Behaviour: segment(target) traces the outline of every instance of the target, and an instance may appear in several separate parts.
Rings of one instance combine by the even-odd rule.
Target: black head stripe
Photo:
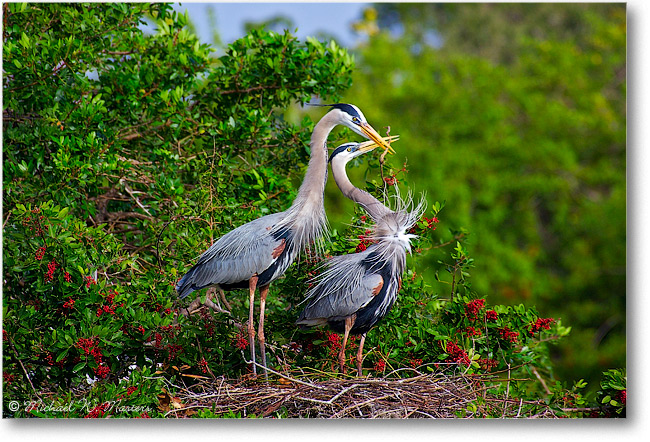
[[[356,117],[363,121],[365,119],[359,112],[356,107],[349,104],[343,103],[336,103],[334,104],[309,104],[312,106],[330,107],[338,109],[354,117]]]
[[[331,162],[334,157],[348,148],[356,144],[354,143],[347,143],[339,146],[333,151],[329,158],[328,162]]]
[[[363,120],[363,118],[359,113],[355,107],[349,104],[342,103],[339,103],[330,105],[333,108],[335,108],[347,113],[352,116],[354,117],[355,116],[360,119]]]

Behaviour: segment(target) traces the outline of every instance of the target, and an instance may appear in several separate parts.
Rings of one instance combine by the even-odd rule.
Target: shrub
[[[164,4],[5,4],[4,79],[4,118],[3,379],[6,417],[161,417],[175,407],[175,385],[217,377],[240,378],[249,373],[244,320],[247,316],[246,296],[229,295],[230,313],[202,310],[186,318],[174,289],[176,281],[213,239],[258,216],[286,208],[295,195],[308,158],[307,142],[314,123],[307,117],[296,123],[284,118],[285,109],[316,97],[336,101],[350,84],[352,57],[332,41],[327,45],[309,37],[304,44],[291,35],[255,30],[232,44],[218,60],[186,27],[187,19]],[[368,335],[365,369],[377,375],[396,370],[406,377],[415,370],[444,369],[466,373],[535,373],[552,380],[548,342],[569,333],[559,320],[541,317],[533,307],[490,305],[470,288],[469,273],[473,263],[463,242],[468,232],[450,229],[451,241],[431,234],[444,222],[437,219],[444,204],[435,203],[431,213],[418,224],[416,252],[434,250],[441,258],[436,274],[445,293],[434,290],[412,271],[406,275],[399,301],[388,317]],[[268,302],[267,340],[272,368],[290,373],[292,369],[331,370],[339,337],[322,330],[298,332],[293,324],[306,287],[321,258],[306,254],[273,287]],[[356,214],[348,231],[334,232],[326,254],[351,253],[366,246],[363,215]],[[368,180],[367,189],[375,194],[398,183],[408,185],[404,168],[385,171],[372,159],[368,171],[381,173],[382,181]],[[623,399],[609,395],[599,402],[619,410]],[[146,18],[159,29],[149,36],[139,28]],[[618,376],[607,382],[606,390],[624,386]]]

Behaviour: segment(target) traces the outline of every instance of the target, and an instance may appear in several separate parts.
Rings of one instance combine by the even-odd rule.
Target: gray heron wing
[[[197,263],[183,278],[176,286],[182,298],[194,290],[218,284],[233,284],[248,280],[256,274],[260,274],[274,263],[285,248],[287,239],[272,228],[284,217],[284,212],[264,216],[243,225],[229,232],[217,240],[200,257]],[[192,288],[188,293],[186,288]]]
[[[310,291],[307,295],[308,304],[302,312],[298,320],[297,324],[312,325],[322,323],[326,320],[341,319],[351,315],[371,302],[386,282],[380,273],[369,271],[367,260],[370,253],[362,252],[357,254],[339,256],[334,258],[328,267],[317,279],[318,283]]]

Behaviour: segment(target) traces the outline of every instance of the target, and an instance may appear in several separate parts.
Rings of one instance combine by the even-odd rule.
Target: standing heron
[[[326,230],[327,222],[324,206],[324,192],[327,176],[327,137],[335,126],[342,125],[390,150],[392,149],[369,124],[360,109],[350,104],[327,104],[331,109],[315,126],[310,142],[311,156],[303,182],[293,203],[288,210],[264,216],[234,229],[217,240],[200,257],[198,261],[177,283],[176,289],[182,299],[194,291],[213,286],[225,291],[249,288],[249,315],[248,330],[251,358],[255,363],[255,333],[253,321],[255,289],[260,288],[260,310],[258,335],[263,365],[266,371],[264,324],[265,303],[270,283],[285,273],[296,257],[306,246],[320,238]],[[253,371],[258,373],[253,362]]]
[[[309,302],[300,315],[297,324],[306,327],[328,324],[331,329],[345,336],[338,356],[341,372],[345,372],[345,347],[349,335],[361,335],[357,358],[357,372],[361,377],[362,352],[366,334],[375,324],[388,314],[397,298],[406,264],[406,252],[411,250],[410,241],[415,235],[407,233],[417,222],[426,207],[423,198],[415,208],[410,194],[403,200],[396,194],[396,210],[391,210],[369,193],[353,186],[346,173],[346,164],[352,159],[375,149],[378,145],[373,142],[349,143],[340,146],[332,153],[330,160],[334,179],[343,194],[363,207],[375,223],[370,238],[377,241],[362,252],[333,257],[326,265],[326,269],[315,279],[316,284],[308,293],[305,300]]]

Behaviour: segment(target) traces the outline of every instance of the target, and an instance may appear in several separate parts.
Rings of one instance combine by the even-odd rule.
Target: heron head
[[[343,161],[346,164],[353,159],[359,156],[372,151],[381,145],[373,140],[360,143],[356,143],[352,142],[343,144],[337,147],[330,156],[329,161],[332,162],[335,158],[339,161]],[[399,139],[399,135],[392,136],[381,138],[382,145],[386,144],[390,146],[390,143]]]
[[[324,106],[331,107],[333,112],[337,114],[338,120],[338,124],[344,125],[352,130],[356,133],[370,140],[374,141],[377,145],[390,152],[394,153],[393,149],[390,146],[367,121],[361,110],[356,105],[341,103],[337,103],[335,104],[323,104],[317,106]]]

